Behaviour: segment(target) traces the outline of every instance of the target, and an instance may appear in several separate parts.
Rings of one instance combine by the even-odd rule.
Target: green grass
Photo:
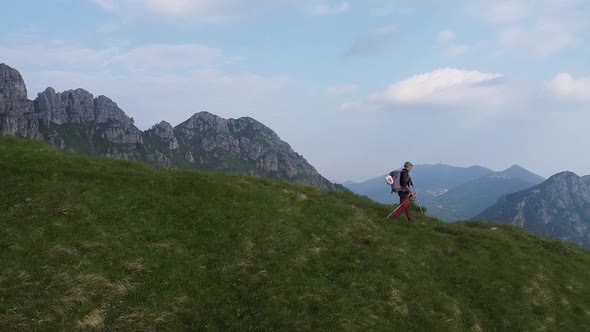
[[[53,330],[267,330],[500,331],[584,331],[590,326],[590,253],[575,246],[532,235],[523,230],[506,225],[476,222],[449,224],[414,214],[427,225],[410,225],[404,220],[384,220],[393,207],[377,204],[348,192],[327,192],[317,188],[244,176],[159,169],[140,164],[59,152],[43,143],[0,137],[0,330],[14,331]]]

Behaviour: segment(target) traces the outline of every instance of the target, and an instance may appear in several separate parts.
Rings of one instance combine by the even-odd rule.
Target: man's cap
[[[411,162],[407,161],[404,163],[404,167],[413,166],[413,164]]]

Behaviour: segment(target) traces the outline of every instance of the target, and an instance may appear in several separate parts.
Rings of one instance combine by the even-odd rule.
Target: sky
[[[175,0],[4,0],[0,23],[0,61],[20,71],[26,83],[30,100],[49,86],[61,91],[79,88],[113,99],[144,131],[164,119],[175,126],[202,110],[227,118],[251,117],[271,128],[297,152],[305,157],[322,175],[335,182],[360,181],[384,174],[410,160],[415,164],[481,165],[500,172],[516,163],[544,177],[566,170],[582,175],[590,174],[590,23],[590,0]]]

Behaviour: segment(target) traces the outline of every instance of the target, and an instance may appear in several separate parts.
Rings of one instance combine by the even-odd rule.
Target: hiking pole
[[[388,218],[396,212],[402,205],[400,204],[396,209],[387,216],[384,218],[386,219]]]
[[[414,197],[416,201],[416,203],[419,207],[422,214],[424,215],[424,213],[421,206],[418,201],[417,196],[417,195]],[[411,185],[414,191],[415,192],[416,192],[415,188],[413,184],[413,182],[411,182]]]

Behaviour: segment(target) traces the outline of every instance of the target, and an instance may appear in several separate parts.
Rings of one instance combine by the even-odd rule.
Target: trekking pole
[[[419,207],[422,214],[424,215],[424,213],[421,206],[418,201],[417,196],[415,196],[416,203]],[[413,184],[413,182],[411,182],[411,185],[414,191],[415,192],[416,192],[415,188]]]
[[[401,206],[401,203],[396,209],[387,216],[384,218],[386,219],[388,218],[396,212]]]

